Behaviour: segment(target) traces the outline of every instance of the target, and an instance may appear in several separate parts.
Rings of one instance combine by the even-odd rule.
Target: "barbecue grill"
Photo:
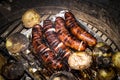
[[[31,3],[30,0],[26,1],[23,0],[19,1],[12,1],[14,2],[10,3],[11,7],[11,9],[10,13],[7,12],[4,14],[8,14],[2,17],[1,16],[0,23],[0,42],[1,42],[0,46],[0,50],[4,56],[9,60],[7,61],[20,61],[23,65],[25,69],[24,75],[19,79],[22,80],[47,80],[50,78],[46,76],[50,76],[56,71],[50,70],[44,66],[41,62],[41,59],[38,59],[38,57],[33,55],[32,52],[31,50],[30,52],[31,47],[29,47],[27,51],[20,53],[19,57],[16,55],[11,55],[7,50],[5,46],[5,44],[6,38],[13,34],[17,32],[24,33],[28,32],[28,33],[32,30],[30,29],[25,28],[21,20],[21,18],[24,12],[29,9],[32,8],[34,8],[41,16],[41,20],[44,20],[49,18],[55,15],[61,11],[64,10],[70,10],[75,16],[82,27],[90,33],[95,37],[96,37],[98,41],[100,41],[104,42],[110,46],[114,52],[119,51],[120,49],[120,35],[119,37],[120,32],[119,23],[116,22],[118,22],[117,19],[116,19],[112,17],[114,16],[109,13],[109,9],[110,9],[111,12],[112,10],[116,9],[116,16],[118,14],[117,11],[119,11],[119,9],[113,7],[109,7],[111,8],[106,7],[112,3],[108,3],[106,2],[110,2],[107,0],[103,1],[103,0],[101,2],[92,0],[94,1],[84,0],[86,1],[78,0],[73,0],[75,1],[69,0],[58,0],[54,1],[52,0],[42,1],[36,0],[38,1],[31,0]],[[77,71],[70,71],[75,74],[73,75],[76,77],[80,80],[81,80]],[[108,4],[105,6],[103,5],[105,4],[107,3]],[[38,78],[40,79],[36,79],[36,75]],[[108,8],[108,10],[106,9]],[[30,4],[27,4],[28,3]]]

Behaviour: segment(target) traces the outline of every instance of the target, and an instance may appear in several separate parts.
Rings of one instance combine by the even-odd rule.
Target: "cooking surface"
[[[55,72],[53,71],[48,69],[49,73],[45,73],[45,69],[46,70],[45,66],[44,66],[39,62],[42,60],[38,59],[38,57],[32,55],[32,52],[28,50],[28,51],[25,52],[20,54],[21,55],[15,58],[15,59],[21,62],[22,62],[23,66],[24,64],[25,70],[25,74],[23,78],[25,77],[26,78],[30,78],[34,79],[34,76],[32,75],[31,74],[33,72],[37,70],[40,70],[39,75],[41,78],[41,79],[46,80],[45,75],[51,75],[51,73]],[[101,33],[102,32],[92,26],[88,24],[87,23],[82,21],[83,20],[78,19],[79,22],[82,23],[82,24],[87,31],[93,35],[100,41],[106,41],[107,44],[110,44],[110,46],[114,45],[116,47],[112,47],[114,51],[115,49],[117,52],[117,48],[116,46],[105,34]],[[16,32],[20,32],[24,34],[28,37],[31,35],[31,29],[25,29],[20,21],[21,20],[15,20],[17,21],[13,22],[12,26],[11,24],[12,29],[10,28],[7,29],[1,36],[7,37]],[[55,15],[53,14],[48,14],[50,15],[46,14],[40,14],[42,15],[41,19],[44,20],[49,18]],[[77,76],[79,75],[77,74],[73,74]],[[20,79],[23,80],[25,79]],[[31,71],[31,73],[29,72]],[[42,73],[43,71],[44,73]]]
[[[51,0],[46,0],[48,1],[44,0],[45,1],[41,0],[35,0],[37,1],[31,0],[25,0],[27,1],[23,0],[2,0],[0,3],[0,29],[1,29],[0,33],[6,29],[5,25],[10,22],[15,20],[16,19],[21,18],[21,17],[26,10],[30,8],[39,8],[43,7],[44,8],[40,10],[40,13],[46,10],[46,14],[47,13],[49,14],[46,7],[45,9],[44,6],[53,6],[54,9],[55,7],[55,6],[65,8],[73,9],[73,10],[78,8],[78,10],[80,10],[87,14],[88,14],[98,19],[99,20],[101,20],[106,23],[109,24],[111,29],[118,35],[120,34],[120,29],[119,25],[120,27],[119,21],[120,23],[120,5],[119,0],[113,1],[115,0],[83,0],[85,1],[81,0],[74,0],[76,1],[70,0],[55,0],[57,1]],[[56,10],[59,8],[55,9],[54,11],[58,11],[60,10]]]
[[[26,1],[22,0],[16,1],[10,2],[11,6],[11,11],[9,7],[8,9],[3,4],[1,5],[0,6],[0,18],[1,16],[0,22],[1,32],[0,30],[1,37],[5,37],[5,38],[16,32],[20,32],[25,34],[26,36],[30,36],[28,35],[31,31],[31,29],[25,29],[21,21],[21,17],[25,11],[29,8],[34,8],[38,11],[41,16],[41,20],[44,20],[51,17],[57,13],[62,10],[71,9],[73,10],[70,10],[74,13],[77,18],[78,21],[83,25],[86,30],[94,36],[100,41],[102,41],[106,43],[110,46],[111,46],[114,51],[118,51],[118,44],[116,45],[119,41],[115,43],[110,36],[112,34],[111,30],[104,28],[104,31],[101,30],[101,25],[100,28],[95,27],[98,25],[93,25],[89,24],[89,20],[87,23],[87,20],[81,18],[83,18],[87,17],[81,12],[79,12],[79,9],[77,9],[72,5],[76,6],[76,3],[77,2],[79,2],[79,1],[84,3],[84,1],[80,0],[76,0],[76,2],[75,2],[73,0],[73,4],[67,2],[68,0],[65,2],[61,0],[59,1],[53,2],[55,1],[41,1],[37,0],[36,2],[33,0]],[[43,74],[44,74],[48,75],[52,73],[52,70],[47,70],[51,72],[49,73],[41,73],[42,71],[41,70],[43,67],[43,70],[47,69],[40,63],[40,59],[39,59],[31,54],[32,52],[28,50],[29,51],[27,51],[23,53],[18,57],[16,59],[21,61],[23,65],[24,65],[26,69],[25,70],[26,73],[25,74],[26,77],[24,77],[29,79],[29,75],[30,76],[32,80],[34,77],[30,74],[29,74],[28,70],[32,72],[31,73],[37,70],[40,70],[41,72],[39,73],[37,73],[41,75],[39,75],[42,79],[46,80],[44,75],[43,77]],[[114,20],[115,16],[119,17],[118,16],[117,13],[118,15],[117,11],[120,11],[117,8],[112,5],[113,6],[109,6],[110,4],[111,3],[107,0],[103,0],[105,1],[103,2],[99,0],[98,1],[94,0],[92,1],[96,1],[94,3],[100,3],[99,7],[100,6],[105,5],[107,6],[103,8],[105,8],[110,7],[106,10],[111,11],[109,8],[113,8],[117,10],[112,12],[109,14],[116,12],[117,14],[115,15],[111,15],[112,18],[115,23],[118,24],[116,20]],[[83,12],[91,15],[99,20],[100,16],[97,16],[96,9],[93,9],[97,6],[92,6],[90,9],[90,13],[89,11],[87,11]],[[116,34],[119,33],[118,29],[116,29],[120,27],[115,26],[116,28],[112,31],[117,31]],[[89,2],[90,3],[92,3],[91,1],[87,0],[85,0]],[[81,14],[83,14],[84,15],[78,16]],[[90,19],[97,20],[93,18],[92,18]],[[55,7],[55,6],[59,6],[60,7]],[[109,36],[106,34],[110,34]],[[117,7],[119,6],[117,5],[116,5]],[[81,9],[80,9],[81,11],[83,10]],[[93,13],[91,13],[92,10]],[[76,74],[75,74],[76,76],[78,75]],[[69,1],[72,2],[71,0]],[[42,7],[45,6],[47,7]],[[7,5],[9,6],[9,4]],[[85,9],[84,7],[83,9]],[[117,19],[118,20],[119,20],[118,18]],[[67,7],[64,7],[65,6]],[[89,19],[89,16],[88,17]],[[103,25],[104,27],[104,24]],[[44,72],[46,71],[43,71]]]

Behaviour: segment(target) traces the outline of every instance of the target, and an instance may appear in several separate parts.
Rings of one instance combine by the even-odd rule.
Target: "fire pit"
[[[24,34],[28,37],[30,38],[30,45],[31,43],[31,35],[26,35],[29,34],[30,34],[32,29],[29,29],[25,28],[21,20],[21,18],[24,12],[29,9],[32,8],[36,10],[41,16],[41,20],[45,20],[50,18],[55,15],[59,13],[60,11],[67,10],[71,11],[77,19],[77,20],[82,27],[96,38],[98,42],[103,42],[110,46],[113,52],[115,52],[120,51],[120,40],[119,31],[117,32],[114,31],[112,27],[114,23],[110,23],[110,19],[111,19],[109,14],[100,4],[99,6],[95,4],[93,6],[92,3],[90,1],[86,1],[86,2],[79,0],[72,1],[70,0],[70,3],[66,2],[68,1],[61,1],[63,0],[54,2],[45,1],[39,5],[35,2],[34,3],[33,2],[34,6],[31,7],[29,4],[27,8],[24,8],[20,10],[16,10],[16,12],[14,12],[6,16],[8,18],[8,22],[1,26],[3,27],[0,31],[0,36],[1,36],[0,40],[1,44],[0,51],[2,51],[3,56],[9,61],[14,60],[12,61],[17,61],[22,62],[22,63],[24,67],[24,74],[21,78],[20,80],[49,80],[51,75],[58,71],[55,71],[44,66],[41,59],[34,55],[33,56],[33,51],[31,51],[31,46],[28,47],[28,50],[21,52],[18,54],[13,55],[9,52],[7,50],[5,44],[6,38],[17,32]],[[68,69],[67,70],[65,69],[66,72],[65,73],[69,72],[73,75],[79,80],[80,79],[94,80],[96,79],[95,75],[97,74],[95,69],[92,68],[94,68],[93,66],[86,70],[80,71]],[[19,2],[14,2],[20,5]],[[116,80],[118,76],[114,75],[116,76],[115,78]],[[22,5],[23,8],[26,5]],[[108,70],[112,72],[112,70],[110,69]],[[83,76],[87,76],[85,77],[83,79]],[[60,70],[63,71],[64,71],[64,69]],[[35,3],[36,4],[38,5],[35,6]],[[97,13],[97,9],[99,10]],[[107,17],[105,16],[106,14],[107,16]],[[86,50],[89,51],[89,50],[90,49]],[[94,77],[89,77],[92,76]],[[115,70],[116,72],[116,69]]]

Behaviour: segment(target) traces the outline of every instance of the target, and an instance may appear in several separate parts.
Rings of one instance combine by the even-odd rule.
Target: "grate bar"
[[[20,20],[15,21],[12,25],[10,25],[7,29],[1,36],[2,37],[6,37],[10,34],[21,24]]]
[[[48,68],[46,67],[48,66],[44,66],[42,62],[42,58],[41,60],[40,57],[33,54],[32,53],[31,51],[29,54],[22,53],[21,51],[21,56],[20,54],[21,59],[20,61],[24,63],[24,61],[29,65],[27,66],[24,65],[26,69],[25,71],[26,73],[27,74],[32,77],[30,78],[33,80],[35,80],[33,75],[29,72],[29,68],[33,68],[33,67],[37,69],[39,68],[43,69],[42,68],[46,69],[49,73],[46,73],[49,75],[55,72],[55,71]],[[118,49],[114,42],[110,39],[108,39],[110,38],[106,36],[108,35],[103,34],[102,31],[99,30],[93,26],[89,24],[88,24],[85,22],[81,20],[78,20],[78,21],[82,27],[95,37],[99,40],[97,41],[102,41],[106,43],[111,46],[111,47],[114,51],[118,51]],[[15,21],[12,23],[10,24],[12,25],[8,25],[8,29],[1,35],[1,37],[5,37],[5,38],[16,32],[19,32],[25,34],[30,40],[31,36],[30,37],[32,30],[33,29],[28,29],[24,28],[21,21],[20,22],[20,18],[19,20]],[[45,15],[41,15],[41,20],[45,20],[50,18],[53,14],[49,15],[47,14],[43,14]],[[39,73],[42,78],[42,80],[47,80],[44,75],[40,72]],[[31,62],[34,62],[34,65],[31,64]],[[41,22],[41,25],[43,25],[43,22]],[[76,73],[75,73],[76,75],[78,74]]]

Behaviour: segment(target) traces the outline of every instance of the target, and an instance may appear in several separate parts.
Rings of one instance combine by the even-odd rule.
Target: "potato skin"
[[[92,62],[92,58],[89,54],[88,56],[88,53],[84,52],[73,52],[75,53],[71,54],[68,60],[68,63],[71,68],[77,70],[83,70],[89,68]]]
[[[115,73],[113,69],[112,68],[109,68],[105,69],[100,69],[98,72],[98,80],[113,80],[114,76],[115,78]]]
[[[27,37],[26,36],[22,34],[17,32],[18,33],[15,33],[10,36],[6,39],[6,47],[9,52],[13,53],[17,53],[21,51],[23,51],[27,49],[29,45],[29,41]]]
[[[27,28],[32,28],[35,24],[39,24],[40,22],[40,17],[39,13],[35,10],[34,9],[30,9],[28,10],[23,14],[22,19],[23,25]]]
[[[113,54],[112,58],[112,62],[116,68],[120,69],[120,52],[117,52]]]

